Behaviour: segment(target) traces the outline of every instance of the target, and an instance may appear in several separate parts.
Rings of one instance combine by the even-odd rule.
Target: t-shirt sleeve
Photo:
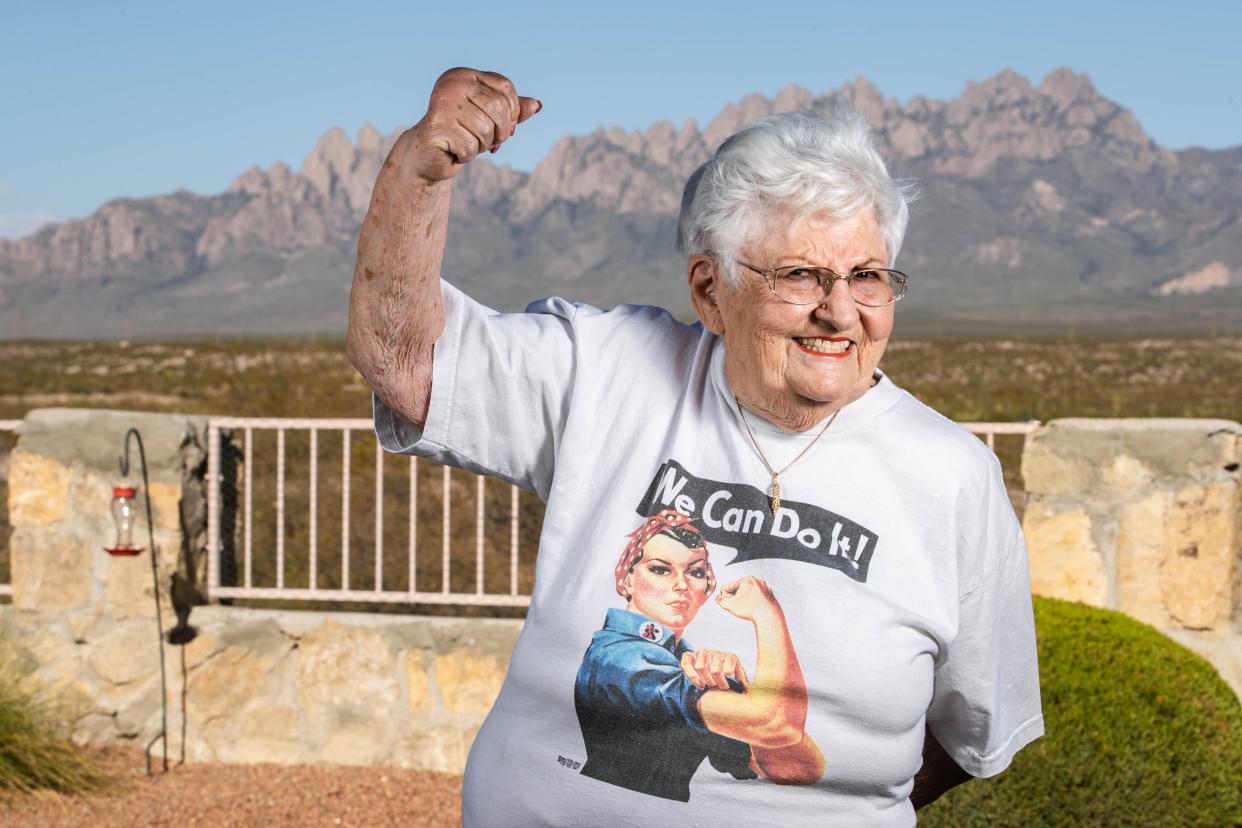
[[[709,733],[698,710],[698,700],[703,691],[698,688],[687,678],[675,657],[656,647],[626,643],[611,646],[604,652],[599,669],[599,682],[608,689],[606,695],[638,717],[650,721],[686,725],[703,734]]]
[[[701,735],[711,734],[703,720],[697,704],[705,690],[695,686],[684,673],[677,658],[658,646],[628,643],[614,645],[603,652],[598,670],[598,680],[607,690],[607,695],[641,718],[656,722],[671,722],[689,726]],[[730,688],[733,692],[742,692],[741,684],[729,678]]]
[[[1007,767],[1018,750],[1044,734],[1034,624],[1026,550],[1020,533],[994,571],[959,597],[959,633],[949,645],[935,672],[933,696],[928,712],[928,724],[934,736],[961,768],[976,777],[991,777]]]
[[[634,647],[625,649],[624,654],[613,666],[620,680],[614,680],[613,692],[622,697],[626,706],[642,718],[655,722],[677,723],[688,726],[697,733],[707,751],[708,760],[717,771],[730,774],[738,779],[754,779],[756,775],[750,768],[751,750],[747,743],[709,731],[698,708],[698,702],[705,690],[696,687],[686,676],[674,657],[664,658],[662,653],[653,653],[654,648]],[[731,692],[742,692],[741,684],[729,678]]]
[[[578,306],[555,298],[531,305],[525,313],[499,313],[476,302],[443,280],[441,286],[446,320],[444,332],[435,343],[431,402],[423,429],[407,422],[373,394],[374,427],[381,447],[391,452],[427,457],[451,466],[504,479],[547,499],[558,447],[563,435],[575,367],[573,320]]]

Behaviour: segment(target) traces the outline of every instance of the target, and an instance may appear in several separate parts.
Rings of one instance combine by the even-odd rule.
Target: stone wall
[[[17,648],[20,668],[59,695],[78,739],[148,741],[160,730],[159,655],[166,655],[170,755],[180,753],[184,689],[187,759],[395,765],[460,773],[472,739],[499,689],[520,621],[281,611],[214,606],[195,608],[191,619],[201,635],[185,649],[157,643],[149,557],[113,558],[102,551],[113,540],[109,504],[125,430],[136,425],[145,437],[162,587],[175,567],[202,553],[204,420],[180,416],[51,409],[32,412],[24,422],[9,464],[13,604],[0,607],[0,634]],[[1242,696],[1242,623],[1239,554],[1242,543],[1242,492],[1238,468],[1242,427],[1233,422],[1180,420],[1058,420],[1034,434],[1022,462],[1029,498],[1024,520],[1035,592],[1125,611],[1206,656]],[[163,612],[166,630],[173,621],[165,587]],[[147,546],[144,514],[137,538]],[[139,474],[135,449],[130,483]]]
[[[161,571],[167,575],[176,567],[181,546],[182,448],[195,445],[206,423],[198,419],[148,414],[68,409],[46,409],[31,412],[23,422],[9,462],[9,518],[12,529],[10,544],[14,608],[60,612],[81,624],[98,615],[112,622],[144,623],[155,616],[149,556],[111,557],[101,550],[115,541],[110,509],[112,487],[122,482],[118,469],[126,432],[131,426],[140,430],[147,457],[154,533]],[[137,442],[131,445],[129,484],[141,487],[141,466]],[[145,508],[140,508],[133,542],[144,547],[149,546]]]
[[[184,687],[187,761],[386,764],[461,774],[472,740],[499,690],[520,626],[519,621],[284,611],[210,606],[196,609],[191,619],[201,634],[184,649],[184,675],[180,649],[165,643],[170,757],[180,756]],[[145,745],[160,730],[159,653],[154,623],[118,622],[61,610],[37,611],[0,606],[0,626],[36,679],[53,690],[73,723],[73,737],[79,741],[126,740]]]
[[[474,736],[499,689],[521,623],[516,621],[281,611],[209,606],[195,608],[190,619],[201,634],[184,649],[165,644],[170,755],[180,755],[184,688],[187,759],[352,764],[382,763],[460,773]],[[13,605],[0,607],[0,633],[17,651],[16,663],[59,698],[78,740],[129,740],[145,745],[161,728],[159,658],[149,551],[136,557],[112,557],[102,550],[113,542],[110,489],[121,482],[118,460],[127,428],[139,428],[146,448],[165,631],[173,625],[168,584],[175,567],[185,571],[182,549],[199,558],[205,525],[203,487],[205,419],[178,416],[49,408],[28,414],[10,458],[9,512],[11,520]],[[134,443],[128,484],[141,484],[140,460]],[[145,510],[141,509],[134,542],[148,547]]]
[[[1177,419],[1056,419],[1038,431],[1025,450],[1022,467],[1028,498],[1023,524],[1028,545],[1033,590],[1038,594],[1119,610],[1152,625],[1209,660],[1242,698],[1242,565],[1242,474],[1239,470],[1242,426],[1233,421]]]

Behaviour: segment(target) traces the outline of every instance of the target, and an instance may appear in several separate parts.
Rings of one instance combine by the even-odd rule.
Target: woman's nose
[[[681,592],[687,591],[689,587],[687,577],[685,573],[676,574],[672,588],[674,591]]]
[[[815,316],[831,325],[836,331],[846,330],[854,326],[859,318],[858,307],[851,294],[849,283],[843,279],[835,279],[831,289],[821,302],[815,306]]]

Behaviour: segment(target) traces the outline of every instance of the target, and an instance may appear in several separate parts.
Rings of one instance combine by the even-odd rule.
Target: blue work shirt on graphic
[[[647,794],[680,801],[689,801],[689,781],[706,757],[717,770],[741,779],[757,778],[749,766],[751,755],[749,744],[711,732],[704,723],[697,706],[703,691],[687,679],[681,668],[681,656],[692,649],[683,640],[676,643],[674,633],[642,615],[621,609],[608,609],[604,627],[595,633],[581,664],[575,683],[575,704],[588,756],[581,774]],[[730,689],[741,693],[741,685],[730,678]]]

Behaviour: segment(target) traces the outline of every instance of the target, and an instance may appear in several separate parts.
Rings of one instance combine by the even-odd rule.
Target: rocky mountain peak
[[[1101,95],[1086,76],[1060,68],[1035,85],[1011,69],[969,86],[954,101],[915,98],[904,105],[861,77],[821,96],[791,84],[772,97],[752,94],[726,107],[701,130],[696,121],[658,121],[645,130],[605,128],[559,141],[530,175],[479,158],[455,181],[448,265],[465,288],[502,292],[497,304],[517,305],[550,291],[605,304],[639,297],[659,303],[685,301],[681,280],[667,278],[673,225],[685,179],[726,137],[751,120],[780,112],[808,110],[829,114],[839,104],[851,105],[874,126],[899,175],[920,177],[928,194],[907,245],[910,267],[938,275],[927,296],[961,283],[1014,287],[1064,277],[1064,291],[1141,290],[1144,296],[1237,289],[1242,271],[1237,173],[1242,150],[1169,152],[1152,143],[1131,113]],[[10,307],[55,328],[86,324],[107,332],[99,309],[135,293],[173,310],[160,322],[173,332],[194,319],[200,330],[299,330],[311,309],[328,329],[340,324],[356,235],[382,162],[396,139],[365,123],[353,143],[339,127],[324,132],[297,172],[281,162],[249,168],[217,196],[173,195],[109,202],[89,218],[47,226],[23,239],[0,244],[0,317]],[[248,317],[241,319],[236,295],[244,290]],[[612,292],[590,293],[599,274]],[[562,270],[551,273],[547,263],[564,253]],[[70,295],[82,298],[77,311],[64,306]]]
[[[956,126],[961,126],[995,113],[1021,106],[1030,100],[1032,89],[1026,78],[1009,69],[1005,69],[997,75],[981,82],[970,81],[962,95],[948,104],[945,113],[947,123]]]
[[[969,83],[961,96],[946,103],[916,99],[905,108],[886,107],[880,126],[898,152],[912,158],[927,158],[938,171],[973,177],[984,174],[1005,157],[1045,162],[1060,157],[1065,153],[1090,148],[1130,167],[1136,173],[1147,173],[1157,165],[1175,163],[1172,155],[1159,147],[1147,137],[1132,114],[1100,95],[1087,77],[1064,68],[1049,74],[1036,89],[1021,75],[1008,68],[987,80]]]
[[[746,124],[773,113],[773,103],[760,94],[754,93],[743,98],[735,104],[727,104],[721,112],[708,124],[703,133],[703,142],[713,153],[724,140]]]
[[[232,181],[227,192],[251,196],[259,196],[273,192],[288,193],[295,189],[296,174],[283,161],[275,161],[267,172],[256,166],[252,167]]]
[[[232,181],[228,188],[228,192],[249,195],[257,195],[264,191],[268,185],[267,175],[256,165],[251,167]]]
[[[1044,78],[1037,88],[1039,93],[1049,98],[1062,110],[1067,110],[1075,103],[1081,101],[1092,103],[1099,101],[1101,97],[1087,75],[1075,72],[1067,67],[1060,67]]]
[[[338,127],[333,127],[324,134],[304,161],[301,170],[301,175],[309,181],[326,198],[331,199],[335,191],[337,182],[348,173],[353,164],[355,150],[345,132]]]
[[[802,111],[810,108],[814,97],[810,91],[796,84],[789,84],[777,93],[773,100],[773,112],[779,112]]]
[[[372,186],[385,157],[396,139],[398,133],[385,137],[372,124],[366,123],[359,131],[356,145],[352,144],[344,130],[336,126],[325,133],[305,159],[299,173],[300,177],[308,182],[328,201],[346,212],[361,216],[368,205]]]
[[[377,128],[368,121],[359,129],[357,140],[357,147],[360,152],[369,153],[380,151],[384,142],[384,138]]]
[[[821,99],[820,110],[825,109],[824,102],[831,100],[834,104],[843,103],[865,118],[874,125],[880,125],[884,123],[887,113],[897,109],[896,101],[886,102],[879,89],[866,78],[861,76],[845,84],[839,90]]]

